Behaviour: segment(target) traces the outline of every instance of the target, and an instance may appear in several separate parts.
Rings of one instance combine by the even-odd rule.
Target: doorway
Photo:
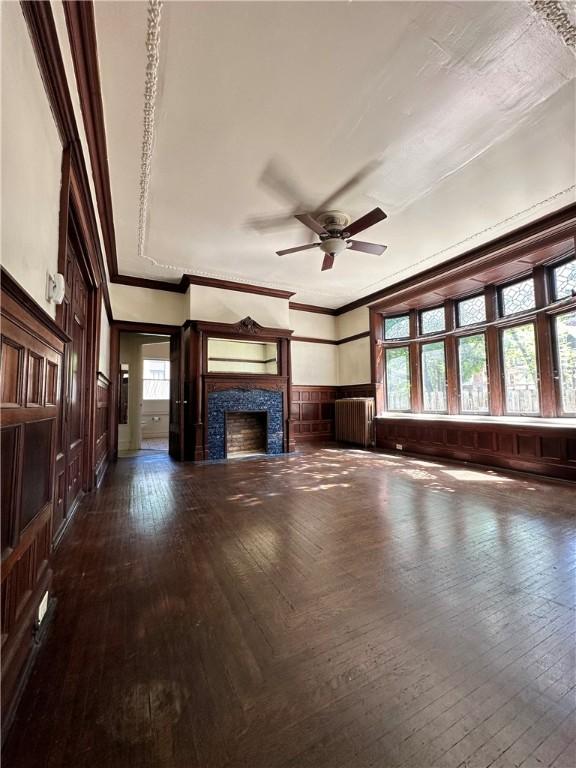
[[[169,335],[121,332],[119,345],[120,363],[119,413],[118,420],[118,458],[137,455],[142,452],[168,453],[169,442],[170,370],[170,339]]]
[[[169,326],[117,322],[112,325],[111,344],[111,364],[115,406],[112,410],[113,422],[111,426],[114,458],[120,458],[168,455],[177,460],[182,459],[183,421],[181,339],[181,329]]]

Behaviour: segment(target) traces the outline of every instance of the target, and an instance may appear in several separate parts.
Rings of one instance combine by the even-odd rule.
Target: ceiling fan
[[[375,255],[381,255],[388,246],[350,239],[356,234],[368,228],[385,219],[386,215],[382,209],[377,207],[351,224],[351,217],[339,211],[327,211],[313,217],[310,213],[296,214],[295,218],[305,225],[319,236],[320,242],[313,243],[277,251],[277,255],[282,256],[319,247],[325,254],[322,265],[321,272],[333,268],[335,257],[347,249],[369,253]]]

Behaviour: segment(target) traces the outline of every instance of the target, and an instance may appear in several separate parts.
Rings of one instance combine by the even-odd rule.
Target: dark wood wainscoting
[[[68,337],[3,270],[0,309],[2,323],[1,346],[1,392],[0,415],[1,441],[1,524],[2,573],[1,578],[2,601],[1,624],[2,676],[2,715],[5,726],[9,724],[35,648],[39,606],[50,587],[51,575],[49,556],[51,550],[55,453],[61,403],[64,347]]]
[[[291,418],[294,436],[296,441],[326,440],[334,440],[334,402],[337,396],[337,387],[319,386],[302,386],[292,385]]]
[[[95,437],[96,441],[95,456],[95,466],[96,484],[99,485],[106,471],[109,462],[110,446],[110,433],[109,429],[110,419],[110,381],[102,372],[98,372],[97,378],[96,399],[96,420]]]
[[[338,387],[338,399],[344,398],[363,397],[375,397],[375,384],[357,384],[355,385],[343,385]]]
[[[395,451],[397,445],[403,445],[402,450],[407,452],[460,460],[523,471],[527,471],[548,476],[576,481],[576,430],[562,425],[552,427],[533,425],[520,425],[488,423],[441,422],[437,420],[392,419],[378,418],[376,422],[376,447]]]

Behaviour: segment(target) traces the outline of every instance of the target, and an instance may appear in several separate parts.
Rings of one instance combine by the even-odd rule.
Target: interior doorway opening
[[[118,458],[161,453],[167,454],[169,450],[171,380],[170,335],[124,331],[119,334],[118,434]]]

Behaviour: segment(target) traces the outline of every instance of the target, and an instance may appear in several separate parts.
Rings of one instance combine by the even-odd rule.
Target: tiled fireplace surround
[[[226,458],[226,413],[235,412],[267,412],[267,454],[281,454],[283,450],[283,397],[282,392],[255,388],[248,389],[232,388],[221,391],[209,392],[207,401],[208,460],[218,460]]]

